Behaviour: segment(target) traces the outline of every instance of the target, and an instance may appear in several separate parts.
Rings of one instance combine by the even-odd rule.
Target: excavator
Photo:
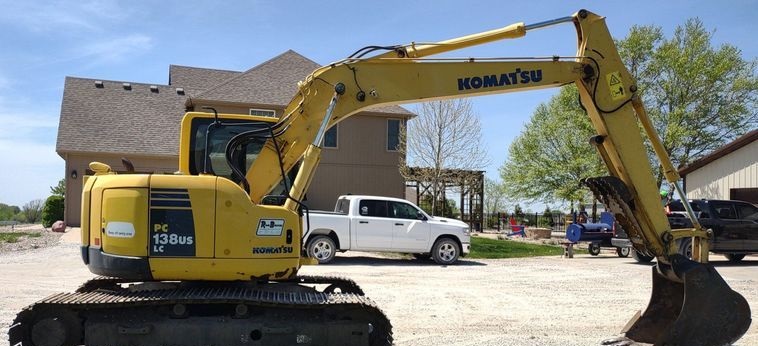
[[[581,102],[597,133],[590,139],[608,168],[609,176],[586,179],[583,183],[609,208],[626,231],[636,251],[658,259],[652,270],[652,292],[648,307],[614,338],[598,342],[607,345],[727,345],[737,340],[750,328],[750,308],[743,296],[731,289],[708,261],[709,231],[701,227],[690,210],[694,228],[672,230],[662,209],[644,140],[649,139],[670,184],[680,180],[647,116],[634,80],[623,64],[603,18],[584,9],[570,16],[528,25],[522,23],[439,42],[366,47],[340,61],[318,68],[299,83],[297,92],[278,119],[207,112],[187,112],[181,123],[179,170],[176,174],[117,174],[106,164],[94,162],[89,165],[94,174],[85,181],[82,202],[82,260],[96,276],[74,292],[51,295],[21,310],[9,329],[10,345],[37,346],[108,345],[392,345],[392,325],[378,305],[365,296],[357,283],[347,278],[297,275],[301,266],[316,263],[302,251],[303,230],[307,228],[307,206],[302,201],[319,161],[322,140],[328,128],[369,107],[563,86],[572,83],[578,87]],[[526,32],[564,23],[574,24],[577,36],[577,54],[571,57],[519,58],[450,58],[433,56],[499,40],[521,38]],[[693,259],[679,255],[677,240],[692,237]]]

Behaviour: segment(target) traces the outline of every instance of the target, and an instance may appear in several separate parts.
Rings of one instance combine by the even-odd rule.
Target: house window
[[[322,148],[337,148],[338,146],[338,125],[334,125],[336,126],[333,126],[327,130],[324,136]]]
[[[276,113],[274,110],[264,109],[250,109],[249,112],[250,115],[257,116],[272,117],[276,117]]]
[[[397,119],[388,119],[387,126],[387,144],[386,149],[389,151],[398,151],[398,147],[400,143],[400,137],[399,139],[400,132],[400,128],[401,120]]]

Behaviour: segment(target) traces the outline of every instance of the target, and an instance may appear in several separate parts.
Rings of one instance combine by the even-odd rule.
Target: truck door
[[[418,217],[420,211],[412,205],[407,203],[391,201],[389,212],[394,224],[392,245],[393,249],[409,251],[414,251],[423,252],[428,251],[430,247],[429,242],[431,226],[426,220],[420,220]]]
[[[356,250],[386,250],[390,248],[392,244],[392,240],[394,223],[388,214],[389,206],[388,201],[380,200],[363,199],[359,201],[357,213],[353,214],[351,229],[355,230],[353,236],[356,242]]]
[[[744,237],[743,249],[747,252],[758,252],[758,207],[752,205],[748,203],[735,202],[735,207],[739,218],[744,229]]]
[[[716,238],[717,250],[722,251],[742,250],[747,236],[745,226],[738,218],[736,211],[732,202],[724,201],[709,201],[710,209],[716,215],[711,215],[711,220],[718,219],[714,223],[714,234]],[[721,232],[716,231],[717,226]]]

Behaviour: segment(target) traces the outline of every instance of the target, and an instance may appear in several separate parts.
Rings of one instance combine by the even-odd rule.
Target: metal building
[[[703,157],[680,169],[679,172],[684,181],[684,188],[689,199],[727,199],[747,201],[754,204],[758,204],[758,129],[755,129]]]

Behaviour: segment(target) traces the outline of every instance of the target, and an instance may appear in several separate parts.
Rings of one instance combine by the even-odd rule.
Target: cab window
[[[232,171],[226,159],[226,146],[230,139],[243,132],[255,129],[265,128],[269,124],[259,121],[252,121],[236,120],[222,123],[228,126],[220,126],[213,128],[209,133],[207,129],[214,120],[209,118],[196,118],[192,120],[191,131],[189,163],[190,174],[195,175],[204,172],[206,134],[208,138],[208,168],[214,175],[232,179]],[[259,138],[249,143],[243,149],[244,155],[240,155],[240,161],[234,164],[239,167],[245,171],[254,162],[265,143],[265,139]]]
[[[732,203],[724,202],[711,202],[712,207],[713,209],[720,219],[737,219],[737,214],[734,207]]]
[[[338,200],[335,206],[335,212],[343,214],[347,214],[349,209],[350,201],[347,199],[343,198]]]
[[[379,200],[361,200],[359,204],[359,213],[361,216],[380,217],[388,217],[388,202]]]
[[[409,204],[400,202],[391,202],[391,217],[405,219],[418,219],[418,209]]]
[[[736,204],[736,207],[739,218],[741,219],[753,221],[758,221],[758,208],[752,205],[748,204],[738,203],[740,204]]]

